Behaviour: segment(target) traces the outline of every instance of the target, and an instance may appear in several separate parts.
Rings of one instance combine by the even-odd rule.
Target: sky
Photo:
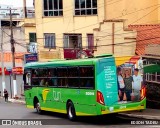
[[[23,7],[23,0],[0,0],[0,5],[13,5],[15,7]],[[27,6],[28,7],[33,7],[33,0],[26,0],[27,4],[26,2]]]

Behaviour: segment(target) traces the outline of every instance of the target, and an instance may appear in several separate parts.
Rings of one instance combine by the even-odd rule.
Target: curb
[[[24,104],[25,105],[26,104],[25,101],[13,99],[8,99],[9,102],[15,103]]]
[[[122,113],[120,114],[119,112],[119,115],[121,115],[129,117],[133,117],[141,119],[155,120],[159,120],[160,122],[160,116],[156,116],[146,115],[140,115],[130,114]]]

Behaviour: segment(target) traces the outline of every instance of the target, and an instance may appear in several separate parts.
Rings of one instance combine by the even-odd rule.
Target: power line
[[[158,7],[154,9],[142,17],[138,19],[132,23],[131,24],[135,23],[140,20],[142,19],[153,12],[153,11],[157,10],[160,6],[158,6]],[[122,28],[116,31],[115,32],[115,33],[122,30],[124,28]],[[107,34],[105,37],[108,36]]]
[[[87,26],[86,26],[82,28],[86,28],[86,27],[89,27],[98,24],[98,23]],[[146,8],[137,11],[138,11],[144,10],[154,6],[150,6]],[[27,34],[24,33],[22,30],[21,30],[24,34],[28,36]],[[78,28],[78,30],[81,29],[81,28]],[[49,22],[53,22],[53,20]],[[75,30],[72,30],[72,31],[75,31]],[[128,15],[131,13],[127,14]],[[155,7],[156,5],[154,5]],[[121,17],[123,17],[122,15]],[[109,36],[107,35],[107,36]],[[135,12],[134,12],[135,13]],[[59,19],[58,19],[59,20]],[[56,21],[56,20],[55,20]],[[44,23],[43,23],[44,24]],[[37,24],[38,25],[38,24]],[[77,29],[76,30],[77,30]],[[107,29],[106,29],[107,30]]]
[[[143,18],[142,16],[141,20]],[[153,9],[153,11],[154,11],[154,10]],[[147,15],[148,15],[148,14],[147,13]]]

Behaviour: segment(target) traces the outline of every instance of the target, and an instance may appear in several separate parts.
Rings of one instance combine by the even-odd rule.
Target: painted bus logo
[[[61,92],[53,91],[53,99],[56,101],[61,100]]]

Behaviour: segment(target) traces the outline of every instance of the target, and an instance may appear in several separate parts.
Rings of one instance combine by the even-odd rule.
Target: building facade
[[[144,24],[158,24],[159,22],[160,16],[160,12],[159,8],[160,0],[140,0],[142,1],[136,0],[120,0],[118,1],[114,0],[112,1],[108,0],[104,0],[106,5],[106,19],[126,19],[127,21],[126,25],[132,25],[139,24],[137,25]]]
[[[0,43],[2,49],[0,49],[0,81],[2,86],[0,86],[0,90],[2,93],[4,88],[6,88],[8,91],[10,96],[12,95],[13,97],[14,92],[13,90],[17,89],[17,95],[20,96],[23,92],[22,93],[23,87],[22,88],[23,80],[23,76],[22,78],[23,70],[23,66],[24,64],[22,59],[23,55],[27,53],[26,44],[26,43],[24,39],[24,28],[20,27],[19,24],[23,19],[20,20],[16,18],[13,18],[13,23],[12,21],[13,27],[13,33],[15,50],[14,58],[15,56],[15,67],[17,76],[16,77],[17,80],[16,87],[14,86],[11,72],[8,70],[13,71],[13,62],[11,49],[11,45],[10,41],[11,39],[10,34],[11,36],[10,24],[10,20],[6,18],[3,19],[1,19],[1,30],[0,34],[1,38],[1,43]],[[2,70],[3,72],[4,70],[4,76],[3,74]]]
[[[106,5],[104,0],[89,0],[91,1],[85,0],[82,1],[78,0],[70,0],[66,1],[62,0],[49,1],[45,0],[34,0],[35,14],[35,18],[25,18],[24,26],[25,28],[25,38],[29,44],[33,44],[33,42],[36,42],[38,51],[39,59],[41,61],[47,61],[51,59],[59,58],[72,59],[78,58],[83,55],[88,56],[97,55],[107,53],[113,53],[112,48],[113,45],[116,45],[114,54],[127,55],[134,55],[136,32],[125,28],[125,20],[106,20]],[[120,44],[129,41],[133,41],[132,45],[126,47],[127,49],[122,50]],[[109,36],[107,38],[103,38],[103,41],[100,40],[101,37],[105,37],[107,32]],[[100,48],[103,44],[108,45],[108,47]],[[120,33],[125,33],[121,39]],[[121,30],[117,33],[118,28]],[[35,36],[36,40],[32,40]],[[115,24],[113,30],[113,23]],[[115,52],[121,49],[121,51]],[[133,49],[130,51],[131,47]]]

